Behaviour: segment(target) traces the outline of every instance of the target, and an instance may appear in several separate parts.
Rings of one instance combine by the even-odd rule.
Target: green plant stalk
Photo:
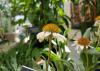
[[[100,44],[99,45],[100,41],[100,35],[97,37],[98,41],[97,39],[97,43],[96,47],[98,47]]]
[[[48,71],[48,69],[50,61],[51,50],[51,46],[52,36],[52,32],[51,35],[49,37],[49,50],[48,55],[48,59],[46,63],[46,71]]]
[[[86,69],[84,70],[88,71],[88,63],[89,59],[88,58],[88,54],[86,46],[84,46],[85,50],[86,60],[87,61],[86,64]]]

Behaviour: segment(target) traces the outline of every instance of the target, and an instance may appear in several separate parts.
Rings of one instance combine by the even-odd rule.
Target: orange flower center
[[[100,20],[100,16],[98,16],[94,19],[96,20]]]
[[[42,30],[48,32],[46,31],[55,32],[57,33],[60,32],[60,28],[55,24],[51,23],[44,25],[42,29]]]
[[[85,38],[81,37],[83,38],[78,39],[78,44],[84,46],[88,46],[90,43],[89,39]]]

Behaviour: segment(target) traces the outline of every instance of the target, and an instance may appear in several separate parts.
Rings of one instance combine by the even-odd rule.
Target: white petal
[[[50,32],[44,32],[44,38],[47,39],[48,39],[48,36],[52,33]]]
[[[44,39],[44,32],[41,32],[37,34],[37,39],[40,41],[38,42],[42,42]]]
[[[68,61],[72,60],[71,59],[70,56],[67,60]]]
[[[52,33],[48,32],[41,32],[37,34],[37,38],[39,41],[40,42],[44,41],[44,39],[48,39],[48,36]]]
[[[73,47],[77,48],[74,50],[78,51],[76,52],[79,53],[83,50],[84,46],[78,44],[78,41],[73,41],[75,42],[71,45],[75,44],[74,45]]]
[[[62,42],[62,43],[66,41],[66,38],[62,35],[61,35],[58,33],[53,33],[53,38],[56,38],[57,40]]]
[[[30,37],[29,36],[24,39],[24,43],[27,43],[29,41]]]
[[[37,62],[38,66],[40,64],[43,64],[45,61],[41,59],[41,60]]]
[[[55,45],[57,46],[57,44],[54,40],[50,41]]]
[[[71,52],[69,48],[65,45],[65,51],[67,52]]]
[[[80,53],[84,48],[84,46],[80,45],[76,45],[76,48],[75,46],[77,53]]]

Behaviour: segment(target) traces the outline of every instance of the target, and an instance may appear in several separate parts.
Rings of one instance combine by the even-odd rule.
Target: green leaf
[[[96,47],[96,49],[99,53],[100,51],[100,47]]]
[[[33,57],[37,57],[41,56],[43,51],[42,50],[44,49],[40,49],[37,48],[33,49],[32,54]]]
[[[60,57],[53,52],[51,52],[50,59],[52,61],[57,61],[61,60]],[[46,54],[44,55],[48,56],[48,51],[44,51],[43,54]]]

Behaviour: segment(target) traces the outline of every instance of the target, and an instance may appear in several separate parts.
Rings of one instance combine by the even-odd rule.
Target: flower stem
[[[48,69],[50,61],[51,49],[51,44],[52,36],[52,32],[51,35],[49,37],[49,47],[48,58],[46,65],[46,71],[48,71]]]
[[[85,46],[85,50],[86,62],[86,71],[88,71],[88,61],[89,61],[88,57],[88,53],[86,48]]]
[[[98,47],[100,43],[100,35],[97,37],[98,41],[97,39],[97,43],[96,47]]]

